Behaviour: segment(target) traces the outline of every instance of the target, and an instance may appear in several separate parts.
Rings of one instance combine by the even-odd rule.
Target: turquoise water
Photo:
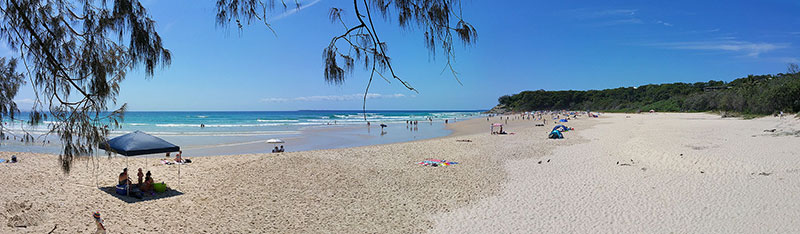
[[[132,112],[127,112],[121,128],[113,130],[111,137],[138,130],[163,138],[182,147],[186,154],[201,156],[268,152],[272,145],[264,143],[267,139],[278,138],[286,141],[287,151],[314,150],[399,142],[437,137],[449,134],[443,123],[445,119],[452,122],[481,116],[479,111],[367,111],[365,121],[363,111],[274,111],[252,112],[213,112],[203,111],[181,112]],[[23,144],[16,141],[6,141],[0,144],[0,150],[9,151],[57,153],[60,149],[56,136],[42,137],[37,144]],[[42,125],[34,127],[6,120],[6,133],[12,136],[20,136],[27,132],[37,136],[47,132],[47,121]],[[418,125],[407,125],[405,121],[418,121]],[[385,123],[387,127],[381,130],[380,125]]]

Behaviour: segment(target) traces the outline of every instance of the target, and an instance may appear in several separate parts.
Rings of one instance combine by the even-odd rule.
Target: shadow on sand
[[[107,187],[99,187],[100,190],[109,194],[127,203],[133,203],[152,200],[156,200],[166,198],[182,195],[185,193],[169,188],[163,193],[156,193],[153,195],[148,194],[144,196],[140,199],[132,196],[128,196],[120,195],[116,193],[116,186],[109,186]]]

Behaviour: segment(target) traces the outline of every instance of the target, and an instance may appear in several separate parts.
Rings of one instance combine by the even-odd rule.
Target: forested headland
[[[752,114],[763,115],[781,112],[800,113],[800,72],[797,65],[790,63],[789,72],[772,75],[751,75],[728,82],[710,80],[709,82],[652,84],[635,87],[622,87],[610,89],[579,91],[575,90],[559,91],[547,91],[543,90],[529,91],[524,91],[517,94],[501,96],[498,100],[500,108],[516,112],[540,110],[586,110],[628,112],[632,112],[652,110],[670,112],[728,111],[744,114]]]

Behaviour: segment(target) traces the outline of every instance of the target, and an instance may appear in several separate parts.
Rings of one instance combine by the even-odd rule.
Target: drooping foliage
[[[566,109],[573,110],[590,110],[623,111],[633,112],[641,110],[672,111],[730,111],[748,114],[770,114],[781,111],[788,112],[800,112],[800,75],[796,65],[790,63],[788,74],[781,73],[774,75],[752,75],[729,82],[715,81],[692,83],[653,84],[636,87],[623,87],[603,90],[571,91],[526,91],[513,95],[499,97],[498,102],[515,111],[554,110]]]
[[[146,10],[138,0],[82,0],[76,1],[54,0],[0,0],[0,37],[15,53],[24,66],[24,73],[37,95],[30,113],[30,124],[39,124],[48,119],[51,132],[59,136],[64,147],[60,159],[63,171],[69,172],[74,156],[90,154],[105,139],[110,129],[116,127],[123,118],[126,105],[109,112],[109,104],[115,104],[121,83],[125,78],[128,71],[141,66],[149,78],[157,67],[170,64],[171,53],[162,46],[162,41],[155,29],[155,21],[151,19]],[[16,79],[12,73],[4,72],[2,79],[20,85],[23,79]],[[4,98],[16,96],[15,92],[3,93]],[[4,109],[16,110],[14,106],[4,104]]]
[[[13,119],[17,115],[20,113],[17,105],[13,99],[21,85],[25,84],[24,78],[24,74],[17,72],[17,60],[13,58],[9,59],[4,58],[0,58],[0,121],[6,117]],[[5,137],[4,129],[0,127],[0,139]]]
[[[344,8],[330,8],[329,17],[332,23],[343,26],[344,33],[333,37],[329,45],[323,49],[322,57],[324,64],[324,78],[326,82],[341,86],[357,64],[361,64],[370,74],[364,97],[364,105],[373,78],[376,73],[389,83],[384,73],[387,72],[391,79],[397,80],[409,90],[416,91],[409,83],[399,77],[392,65],[386,42],[380,38],[373,21],[380,15],[385,21],[394,18],[401,28],[422,31],[424,44],[433,57],[442,53],[446,60],[445,69],[449,69],[459,83],[457,73],[452,65],[455,58],[453,43],[459,41],[466,45],[471,45],[477,42],[477,30],[462,18],[461,1],[457,0],[353,0],[351,13]],[[256,21],[262,22],[272,31],[268,16],[280,5],[285,10],[291,7],[301,8],[300,2],[289,3],[273,0],[217,0],[217,24],[224,26],[235,23],[238,28]]]

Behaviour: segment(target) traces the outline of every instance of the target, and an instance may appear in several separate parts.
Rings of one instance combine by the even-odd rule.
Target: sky
[[[728,81],[752,74],[771,74],[785,72],[787,63],[800,63],[800,0],[726,1],[716,0],[628,1],[489,1],[463,0],[463,17],[478,30],[478,42],[471,47],[456,43],[454,67],[459,75],[460,85],[445,68],[445,57],[431,55],[423,43],[423,35],[419,30],[399,28],[394,14],[386,20],[377,17],[375,26],[382,40],[386,41],[396,74],[411,84],[419,93],[407,90],[397,81],[374,80],[368,95],[367,110],[486,110],[496,105],[498,97],[528,90],[581,90],[636,86],[645,84],[718,80]],[[215,0],[142,0],[149,10],[166,47],[172,52],[172,63],[148,79],[141,70],[131,71],[122,85],[115,107],[125,103],[134,111],[204,111],[360,110],[369,73],[357,66],[342,85],[331,85],[324,81],[322,51],[333,37],[345,32],[341,24],[332,24],[328,18],[330,7],[344,8],[344,18],[354,25],[352,2],[337,0],[303,0],[301,8],[280,9],[268,18],[276,34],[257,22],[240,30],[220,27],[215,24]],[[15,99],[24,112],[35,96],[30,86],[24,86]]]

